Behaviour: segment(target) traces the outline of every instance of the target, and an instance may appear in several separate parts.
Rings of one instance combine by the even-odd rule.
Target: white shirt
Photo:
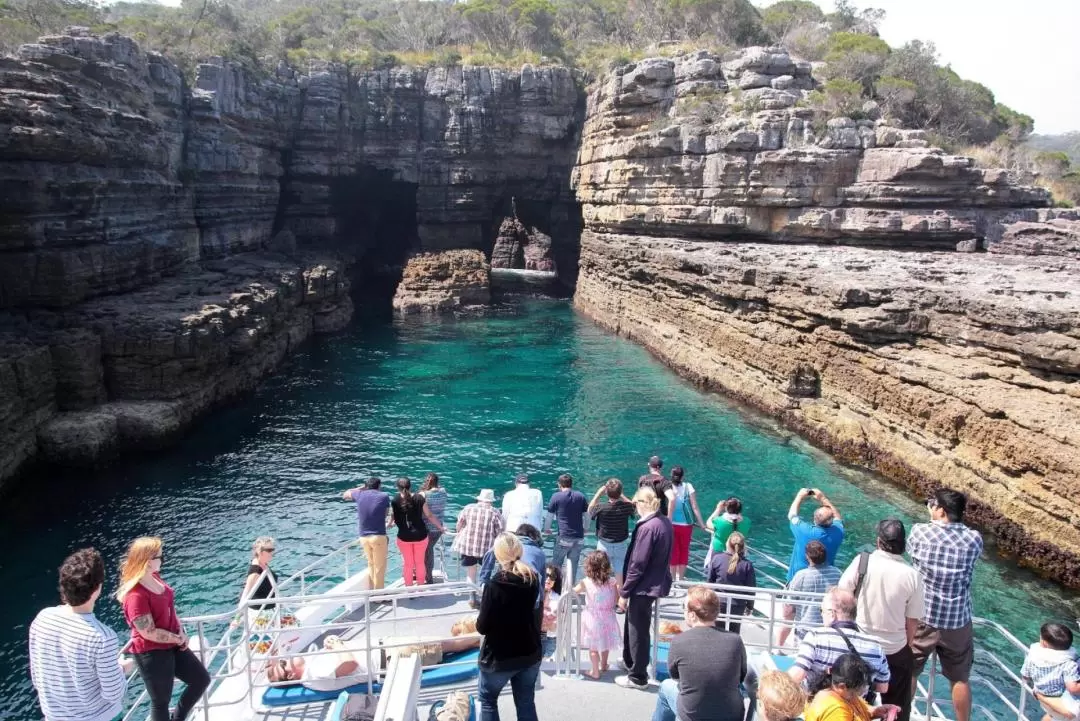
[[[32,622],[29,634],[30,671],[33,684],[37,690],[40,706],[48,721],[110,721],[121,713],[127,683],[119,662],[119,647],[116,632],[103,624],[91,613],[76,613],[68,605],[44,608]]]
[[[534,489],[526,484],[517,484],[515,489],[506,493],[502,503],[502,513],[506,530],[511,533],[516,532],[520,525],[527,523],[540,530],[542,525],[543,505],[542,492],[538,489]]]
[[[898,652],[907,644],[906,619],[922,619],[925,614],[923,584],[918,571],[904,561],[903,557],[877,549],[870,554],[864,579],[857,601],[857,613],[856,622],[861,630],[878,641],[885,653],[890,655]],[[838,586],[853,592],[856,586],[858,571],[858,556],[843,573]]]

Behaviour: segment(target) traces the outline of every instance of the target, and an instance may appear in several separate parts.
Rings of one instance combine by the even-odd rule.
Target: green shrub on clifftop
[[[862,113],[862,106],[864,101],[862,96],[863,86],[857,82],[840,78],[835,78],[826,82],[821,89],[810,94],[808,98],[808,105],[828,118],[843,117],[860,117]]]

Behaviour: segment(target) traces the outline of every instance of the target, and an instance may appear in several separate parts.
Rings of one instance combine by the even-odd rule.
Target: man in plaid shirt
[[[476,582],[479,563],[487,551],[491,549],[496,538],[505,529],[502,515],[494,507],[495,496],[492,489],[483,489],[477,498],[478,502],[465,506],[457,517],[456,535],[451,548],[461,555],[461,564],[465,569],[470,581]]]
[[[969,679],[974,657],[971,586],[974,567],[984,547],[981,534],[962,523],[967,500],[965,494],[942,487],[927,501],[932,523],[915,524],[907,542],[907,550],[922,579],[925,591],[925,616],[917,631],[912,647],[915,658],[914,677],[920,675],[930,655],[936,652],[942,673],[951,684],[953,705],[956,721],[969,721],[972,703]]]

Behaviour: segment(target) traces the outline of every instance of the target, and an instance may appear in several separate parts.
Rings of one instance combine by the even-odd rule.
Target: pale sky
[[[882,38],[895,47],[913,39],[934,42],[942,63],[950,65],[961,77],[977,81],[991,89],[998,101],[1035,119],[1035,133],[1054,134],[1080,129],[1080,0],[854,0],[857,7],[879,7],[887,12],[880,30]],[[817,0],[826,13],[834,9],[833,0]]]

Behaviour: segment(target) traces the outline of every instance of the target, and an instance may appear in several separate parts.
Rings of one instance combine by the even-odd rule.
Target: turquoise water
[[[0,508],[0,720],[39,718],[29,682],[24,648],[28,624],[39,607],[56,603],[55,568],[70,549],[93,544],[105,554],[111,575],[129,539],[142,534],[162,535],[167,548],[163,573],[176,589],[182,614],[223,611],[235,603],[253,538],[264,533],[278,538],[278,574],[296,569],[348,541],[356,524],[350,506],[339,500],[340,492],[368,475],[422,477],[428,470],[438,471],[458,504],[487,486],[503,493],[516,473],[527,470],[548,495],[559,473],[570,472],[588,494],[610,475],[632,480],[643,472],[644,459],[655,453],[686,468],[704,510],[731,493],[744,497],[756,547],[785,560],[791,546],[784,514],[797,487],[822,487],[846,516],[849,538],[840,557],[846,562],[862,543],[870,542],[877,519],[896,514],[907,521],[924,520],[921,505],[889,485],[838,464],[759,418],[682,382],[641,349],[607,333],[574,312],[566,301],[524,300],[497,309],[487,316],[412,324],[359,322],[342,335],[317,340],[246,401],[209,417],[177,447],[97,473],[45,478]],[[1063,593],[1004,563],[987,560],[977,569],[976,613],[1002,622],[1028,643],[1044,619],[1076,617]],[[123,626],[115,601],[101,600],[98,614],[119,630]],[[112,574],[105,593],[116,590]]]

